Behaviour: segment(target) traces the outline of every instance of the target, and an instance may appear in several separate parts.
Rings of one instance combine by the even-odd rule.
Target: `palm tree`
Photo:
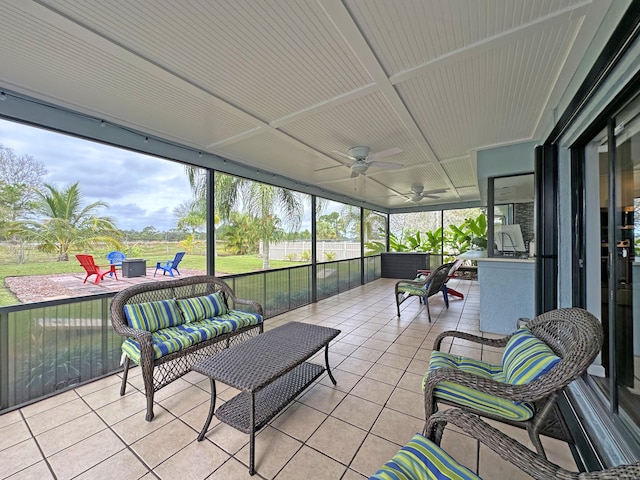
[[[44,184],[44,191],[38,191],[35,211],[40,221],[33,221],[23,222],[21,233],[33,241],[37,242],[40,250],[49,253],[57,253],[59,261],[68,261],[70,250],[80,251],[100,243],[106,243],[117,249],[122,249],[119,240],[122,235],[110,218],[96,215],[98,209],[109,206],[105,203],[100,201],[83,206],[80,189],[77,182],[63,190],[58,190],[52,185]]]
[[[281,236],[280,221],[276,214],[280,212],[287,216],[290,224],[296,227],[301,221],[303,213],[303,204],[299,195],[289,190],[221,173],[216,171],[214,183],[214,203],[217,216],[224,220],[230,220],[233,209],[241,209],[257,218],[257,233],[263,244],[263,269],[270,269],[269,254],[269,243]],[[187,176],[195,196],[204,197],[206,190],[206,176],[202,174],[202,170],[195,167],[186,167]]]
[[[282,231],[279,227],[280,223],[277,213],[281,212],[288,217],[290,225],[299,225],[303,214],[303,205],[299,195],[289,190],[224,174],[217,172],[215,177],[214,198],[221,218],[228,219],[234,209],[241,208],[258,219],[256,228],[258,236],[263,242],[263,269],[270,269],[269,254],[269,243],[282,235]]]

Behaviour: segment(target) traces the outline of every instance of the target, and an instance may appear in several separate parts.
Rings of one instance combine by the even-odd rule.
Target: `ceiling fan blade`
[[[370,165],[376,166],[385,169],[399,169],[403,167],[404,166],[403,164],[387,162],[374,161],[372,162],[366,162]]]
[[[424,194],[423,192],[422,196],[423,198],[438,199],[440,198],[439,195],[428,194]]]
[[[389,149],[369,155],[367,159],[373,161],[378,160],[376,159],[382,158],[400,153],[403,151],[398,147],[394,147]]]
[[[340,165],[336,165],[328,167],[324,167],[319,169],[315,169],[314,172],[317,172],[327,170],[344,166],[349,166],[347,165],[344,164]]]
[[[431,190],[423,192],[423,195],[426,196],[434,194],[439,194],[446,193],[448,189],[433,189],[435,190]],[[438,198],[437,196],[436,198]]]

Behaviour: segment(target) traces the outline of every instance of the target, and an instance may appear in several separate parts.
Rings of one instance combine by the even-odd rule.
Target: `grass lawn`
[[[0,269],[0,307],[20,303],[14,295],[5,287],[5,277],[17,276],[48,275],[71,273],[82,273],[83,269],[72,254],[68,262],[46,261],[38,261],[20,264],[1,264]],[[263,260],[254,255],[246,255],[244,256],[220,256],[215,259],[216,274],[236,274],[262,270]],[[135,255],[126,255],[130,258],[143,258],[147,260],[147,266],[152,267],[158,262],[164,263],[173,258],[177,250],[177,246],[153,245],[147,248],[136,246]],[[206,259],[205,255],[186,254],[180,264],[181,268],[192,270],[201,270],[204,275],[206,271]],[[276,260],[270,260],[271,269],[295,266],[304,263]],[[92,253],[99,265],[107,265],[106,252]],[[166,253],[167,249],[171,253]]]

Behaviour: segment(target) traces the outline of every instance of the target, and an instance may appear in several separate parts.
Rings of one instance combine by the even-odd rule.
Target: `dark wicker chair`
[[[453,266],[453,262],[444,264],[432,271],[429,275],[413,280],[401,280],[396,283],[395,288],[395,297],[397,308],[397,316],[400,317],[400,305],[410,297],[415,296],[419,297],[421,302],[424,301],[428,313],[429,323],[431,321],[428,298],[440,292],[443,293],[445,304],[448,309],[448,298],[446,286],[448,279],[449,272]]]
[[[124,337],[135,339],[139,343],[141,355],[140,363],[147,402],[146,421],[153,420],[153,398],[156,391],[189,372],[193,364],[200,359],[210,356],[231,345],[263,332],[263,323],[240,328],[232,332],[219,335],[186,348],[155,359],[151,332],[135,329],[129,326],[124,310],[125,304],[132,304],[150,302],[168,299],[176,299],[196,297],[222,291],[229,309],[249,311],[263,316],[262,306],[256,301],[238,299],[227,283],[215,276],[193,276],[180,279],[158,282],[151,282],[135,285],[119,292],[113,299],[111,305],[111,322],[116,332]],[[125,395],[128,371],[131,361],[126,356],[120,395]]]
[[[483,421],[476,416],[457,409],[451,409],[432,415],[425,428],[432,433],[427,436],[439,446],[447,422],[461,429],[466,434],[478,440],[496,453],[502,458],[519,468],[537,480],[559,479],[564,480],[574,480],[636,479],[640,478],[640,462],[629,465],[616,466],[602,471],[583,473],[571,472],[551,463],[547,460]]]
[[[561,360],[546,373],[528,383],[517,385],[496,380],[453,368],[440,368],[432,370],[425,376],[424,386],[425,412],[427,421],[435,413],[439,402],[458,407],[475,414],[496,420],[526,429],[539,454],[544,457],[544,450],[538,436],[542,433],[567,441],[571,440],[557,409],[556,400],[564,387],[584,373],[600,351],[604,339],[600,322],[591,314],[579,308],[566,308],[551,311],[540,315],[528,323],[528,327],[532,334],[546,344]],[[532,402],[534,406],[533,416],[527,421],[517,421],[458,404],[449,400],[445,401],[437,397],[435,390],[440,382],[451,382],[490,395],[513,402]],[[456,331],[449,331],[439,334],[434,343],[434,351],[439,351],[443,340],[448,337],[452,337],[483,345],[495,347],[504,347],[513,334],[499,339],[490,339]]]

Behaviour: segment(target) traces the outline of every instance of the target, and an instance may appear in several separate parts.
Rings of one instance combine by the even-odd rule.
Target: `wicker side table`
[[[211,384],[211,401],[209,414],[197,440],[202,441],[208,429],[214,413],[219,420],[242,432],[250,435],[250,462],[249,474],[254,475],[255,445],[255,433],[265,425],[326,370],[333,384],[337,384],[329,368],[328,355],[329,342],[341,332],[337,329],[295,322],[291,322],[240,343],[196,363],[191,369],[209,377]],[[216,392],[216,380],[242,391],[238,395],[225,403],[215,412]],[[325,347],[325,367],[305,361]]]

